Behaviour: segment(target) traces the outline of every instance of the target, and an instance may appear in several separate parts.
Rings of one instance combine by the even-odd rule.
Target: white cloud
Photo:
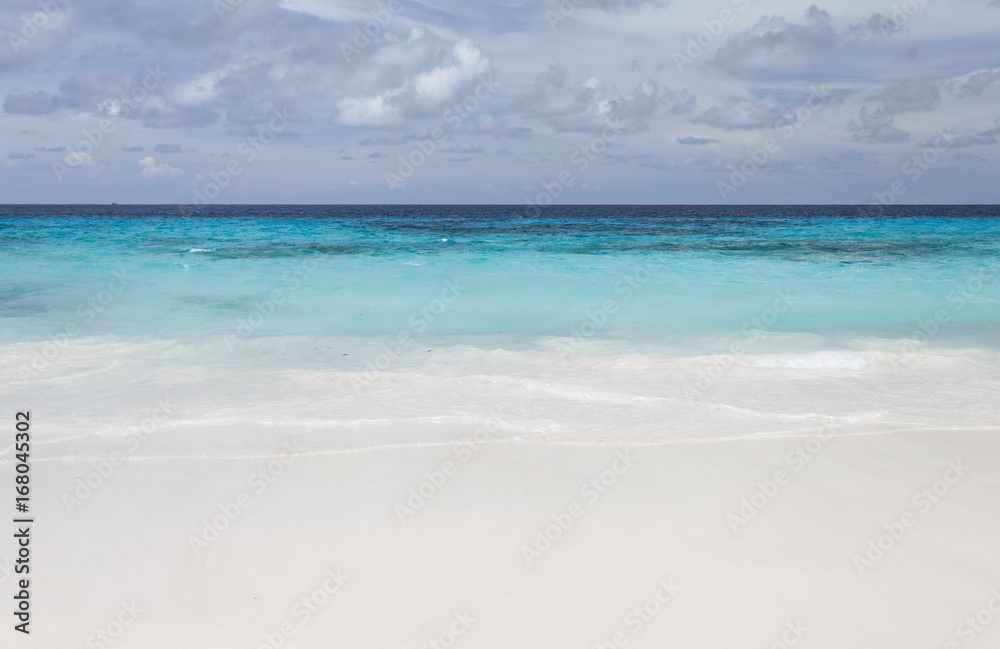
[[[95,162],[93,157],[89,154],[84,152],[73,152],[64,157],[63,161],[69,166],[73,167],[82,166],[94,166]]]
[[[433,37],[424,27],[413,28],[406,43],[390,43],[369,61],[369,67],[360,70],[353,81],[354,85],[368,88],[367,92],[339,99],[336,103],[338,111],[334,122],[344,126],[367,128],[384,128],[401,125],[408,117],[432,115],[446,105],[457,100],[482,78],[490,74],[492,62],[471,40],[461,39],[454,44],[449,55],[435,50]],[[409,70],[408,76],[400,78],[399,69],[404,60]]]
[[[464,39],[457,42],[453,49],[455,64],[437,68],[416,77],[415,84],[416,99],[430,106],[438,106],[456,97],[465,86],[490,69],[490,62],[471,40]]]
[[[172,167],[165,163],[157,165],[152,155],[139,160],[138,164],[142,168],[140,172],[141,177],[149,179],[164,178],[174,177],[183,173],[180,169]]]

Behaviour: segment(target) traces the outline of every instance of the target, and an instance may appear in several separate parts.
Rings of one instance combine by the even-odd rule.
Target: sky
[[[777,0],[501,0],[490,2],[451,0],[170,0],[4,0],[0,9],[0,203],[238,203],[743,204],[1000,203],[1000,45],[1000,0],[841,0],[815,4]]]

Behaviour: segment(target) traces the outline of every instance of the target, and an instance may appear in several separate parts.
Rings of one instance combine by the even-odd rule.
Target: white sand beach
[[[695,405],[665,405],[603,375],[569,367],[558,391],[540,370],[533,379],[462,373],[456,362],[407,367],[348,399],[349,372],[310,376],[310,369],[243,371],[243,382],[227,381],[225,365],[185,366],[175,358],[159,372],[141,369],[156,354],[118,352],[115,368],[97,374],[103,350],[82,345],[68,351],[60,373],[4,390],[13,403],[51,395],[32,410],[34,436],[33,633],[18,646],[58,649],[66,647],[166,648],[351,647],[598,647],[628,646],[874,648],[990,646],[1000,634],[990,623],[1000,605],[1000,519],[996,515],[1000,453],[996,423],[956,411],[953,421],[916,421],[917,369],[832,368],[823,376],[851,403],[795,392],[823,417],[787,420],[766,434],[710,407],[679,431],[671,425]],[[992,370],[973,376],[967,366],[938,374],[936,400],[946,386],[973,399]],[[647,426],[625,424],[603,439],[586,433],[588,416],[614,416],[617,399]],[[865,382],[896,385],[894,403],[882,392],[883,417],[846,417],[865,405],[857,390]],[[756,369],[755,384],[790,385],[789,369]],[[378,402],[385,421],[361,422],[360,412]],[[738,386],[739,374],[718,378],[722,394]],[[3,588],[12,595],[17,584],[7,561]],[[9,449],[0,468],[6,480],[13,466]],[[438,402],[429,402],[420,385],[437,389]],[[212,383],[226,392],[207,394]]]

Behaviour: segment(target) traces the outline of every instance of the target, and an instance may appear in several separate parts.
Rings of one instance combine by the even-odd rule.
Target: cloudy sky
[[[4,0],[0,10],[1,202],[318,203],[869,203],[876,200],[916,203],[1000,203],[1000,45],[1000,0],[841,0],[815,4],[777,0],[377,0]]]

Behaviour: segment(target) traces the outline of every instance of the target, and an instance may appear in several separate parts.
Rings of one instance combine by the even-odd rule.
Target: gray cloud
[[[994,123],[994,128],[979,132],[971,131],[955,136],[953,140],[949,145],[950,148],[966,148],[974,146],[984,146],[998,143],[1000,135],[1000,118],[997,118]],[[920,146],[925,147],[934,146],[934,137],[926,142],[920,143]]]
[[[884,39],[893,34],[903,31],[903,24],[894,20],[890,16],[885,16],[880,13],[875,13],[866,20],[851,25],[847,30],[847,34],[856,38],[864,38],[877,36]]]
[[[472,153],[482,153],[486,151],[482,146],[476,145],[469,142],[458,142],[441,148],[441,151],[447,153],[465,154]]]
[[[3,104],[3,111],[10,114],[37,115],[49,115],[55,113],[60,107],[60,99],[53,94],[43,91],[33,91],[29,92],[17,93],[12,92],[8,94]]]
[[[956,92],[961,95],[980,97],[986,89],[1000,78],[1000,68],[995,69],[987,69],[976,72],[970,75],[967,79],[960,83],[956,84]]]
[[[868,168],[878,163],[878,158],[873,154],[850,149],[818,156],[817,165],[820,169],[846,176],[858,177],[868,173]]]
[[[157,144],[153,149],[154,152],[164,154],[174,154],[183,152],[182,148],[177,145],[173,144]]]
[[[727,130],[744,129],[772,128],[783,118],[784,108],[777,98],[772,95],[768,95],[755,100],[732,99],[727,101],[721,106],[713,106],[691,120],[693,122]]]
[[[973,146],[989,145],[998,143],[995,135],[985,135],[981,134],[975,135],[967,134],[956,136],[949,146],[951,148],[965,148]],[[932,146],[933,140],[920,144],[920,146]]]
[[[13,160],[22,160],[31,159],[36,156],[32,153],[25,153],[16,151],[12,151],[8,153],[7,158]]]
[[[648,130],[650,119],[658,113],[683,114],[691,111],[695,105],[695,97],[684,90],[678,92],[665,87],[652,78],[637,84],[629,94],[623,95],[596,77],[590,77],[582,83],[569,83],[569,71],[565,66],[554,64],[536,78],[532,88],[514,100],[510,107],[512,112],[545,121],[557,131],[570,132],[600,132],[611,123],[626,132],[640,132]]]
[[[382,145],[402,145],[414,140],[414,136],[408,135],[400,131],[376,131],[359,141],[358,144],[363,146]]]
[[[852,133],[852,139],[856,141],[864,141],[870,143],[888,143],[904,141],[909,139],[909,133],[900,129],[895,126],[893,116],[878,109],[874,113],[870,112],[867,106],[862,106],[857,118],[850,120],[847,127]]]
[[[882,104],[881,111],[892,115],[906,112],[923,111],[931,111],[941,103],[941,94],[937,83],[931,82],[904,81],[887,86],[871,98],[875,100],[880,100]]]
[[[829,53],[837,46],[838,36],[833,27],[829,13],[812,4],[806,11],[806,24],[795,24],[782,17],[772,16],[762,18],[751,28],[733,36],[719,49],[713,59],[715,64],[730,73],[739,76],[752,76],[799,71],[807,68],[813,58]]]
[[[952,158],[957,161],[963,162],[984,163],[989,161],[987,158],[966,152],[958,152],[953,155]],[[1000,4],[1000,0],[997,0],[996,4]]]
[[[133,152],[141,152],[145,150],[145,146],[137,145],[132,146],[122,147],[122,151]]]
[[[260,128],[251,126],[243,126],[245,127],[233,128],[226,130],[226,135],[234,136],[243,138],[256,137],[260,135]],[[273,133],[273,140],[290,140],[300,138],[300,132],[293,130],[286,129],[279,131]]]
[[[705,137],[687,136],[675,138],[678,144],[686,145],[701,146],[720,142],[717,139]]]
[[[510,126],[510,118],[497,118],[485,113],[479,116],[475,128],[475,133],[490,135],[498,139],[525,139],[531,137],[532,131],[531,127],[515,126]]]

